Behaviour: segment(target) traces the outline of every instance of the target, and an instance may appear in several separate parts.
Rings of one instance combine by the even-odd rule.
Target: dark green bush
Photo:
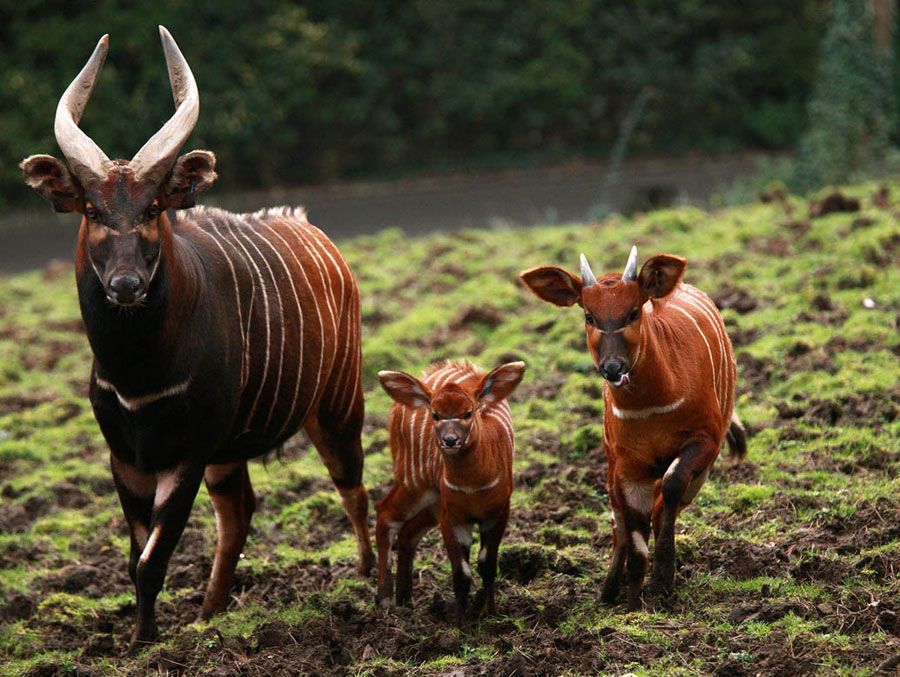
[[[821,49],[822,54],[815,86],[809,105],[809,126],[801,141],[793,183],[798,190],[807,191],[823,184],[834,184],[846,181],[883,160],[896,122],[892,76],[893,64],[890,53],[879,53],[875,48],[872,9],[872,3],[858,0],[834,0],[833,14]]]
[[[22,0],[0,14],[0,202],[25,200],[15,163],[27,154],[57,151],[51,130],[56,101],[104,31],[111,34],[111,55],[82,124],[111,156],[130,157],[171,113],[172,104],[155,26],[161,22],[173,32],[195,71],[201,89],[202,115],[191,145],[216,150],[223,187],[260,187],[463,166],[509,165],[579,156],[604,156],[613,144],[622,120],[641,91],[649,92],[647,105],[629,143],[631,152],[721,151],[744,147],[780,148],[793,142],[804,127],[807,98],[828,6],[826,0],[700,2],[696,0],[454,0],[310,0],[301,6],[286,0],[109,0],[97,3],[72,3],[59,0]]]

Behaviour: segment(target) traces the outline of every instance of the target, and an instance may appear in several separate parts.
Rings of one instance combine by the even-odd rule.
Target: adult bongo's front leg
[[[155,619],[155,602],[162,587],[170,558],[180,538],[186,524],[203,475],[203,465],[184,464],[156,474],[156,488],[149,537],[136,565],[135,583],[137,590],[137,619],[130,646],[131,651],[137,650],[147,643],[155,641],[158,635]]]
[[[457,623],[461,628],[464,624],[468,607],[468,599],[472,583],[472,574],[469,561],[471,542],[471,525],[462,522],[456,523],[446,514],[442,514],[440,519],[442,536],[451,566],[455,598],[457,610]]]
[[[200,617],[205,620],[220,612],[225,610],[234,578],[235,570],[246,541],[252,515],[256,506],[256,499],[254,495],[246,461],[230,464],[206,466],[204,476],[208,491],[216,513],[217,542],[214,561]]]
[[[111,453],[110,462],[114,482],[130,533],[130,552],[128,572],[132,582],[136,584],[137,566],[139,558],[147,543],[152,516],[156,478],[155,474],[139,472],[135,467],[121,460]]]

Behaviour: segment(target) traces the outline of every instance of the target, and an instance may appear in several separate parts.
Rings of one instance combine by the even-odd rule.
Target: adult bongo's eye
[[[147,209],[147,214],[148,218],[152,219],[157,217],[160,213],[160,209],[158,205],[154,203],[150,205]]]
[[[466,420],[471,419],[472,415],[472,411],[468,411],[464,413],[461,418],[464,420]]]
[[[95,208],[89,206],[85,210],[85,216],[91,221],[95,221],[98,219],[99,215]]]
[[[585,321],[587,325],[592,326],[595,324],[594,319],[590,313],[585,313]]]
[[[441,419],[440,415],[437,413],[433,413],[433,420],[437,421]]]
[[[638,309],[634,309],[631,313],[629,317],[629,322],[633,322],[637,320],[638,318],[639,313]]]

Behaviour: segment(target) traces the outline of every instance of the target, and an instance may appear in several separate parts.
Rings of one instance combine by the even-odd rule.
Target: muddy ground
[[[351,533],[319,460],[301,436],[277,459],[252,464],[251,473],[261,499],[227,613],[208,624],[196,622],[214,547],[213,511],[203,490],[172,563],[158,610],[163,642],[132,657],[124,655],[136,606],[126,568],[127,533],[106,465],[106,452],[85,398],[89,351],[79,323],[70,267],[0,279],[0,671],[8,674],[355,674],[394,675],[669,674],[770,675],[895,673],[900,667],[900,384],[898,216],[890,195],[900,194],[900,185],[888,183],[879,199],[879,184],[844,189],[859,202],[854,211],[826,214],[791,196],[711,215],[689,207],[583,226],[466,232],[412,240],[396,231],[342,243],[364,291],[367,481],[374,504],[390,487],[385,425],[388,402],[373,378],[379,368],[419,369],[436,358],[467,356],[486,366],[517,357],[529,362],[529,376],[512,399],[517,431],[516,491],[510,527],[501,547],[498,614],[456,629],[448,567],[437,532],[424,538],[417,563],[413,610],[376,610],[373,581],[355,575]],[[648,594],[643,612],[601,606],[598,597],[611,545],[599,381],[589,368],[579,315],[542,305],[514,283],[517,270],[547,262],[575,267],[579,250],[591,252],[597,268],[616,269],[634,240],[646,256],[655,251],[681,252],[692,260],[687,279],[710,293],[721,307],[736,349],[739,370],[738,409],[750,432],[749,458],[740,463],[722,454],[700,496],[678,521],[676,593],[665,600]]]

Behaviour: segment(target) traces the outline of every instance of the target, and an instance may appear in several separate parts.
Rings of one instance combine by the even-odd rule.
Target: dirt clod
[[[831,213],[844,212],[858,212],[861,206],[859,199],[846,196],[841,191],[834,191],[819,200],[812,201],[810,205],[809,214],[811,218],[817,218]]]
[[[731,308],[735,310],[740,314],[745,314],[750,312],[757,308],[759,304],[758,300],[747,290],[733,286],[725,286],[712,295],[713,300],[719,309]]]

